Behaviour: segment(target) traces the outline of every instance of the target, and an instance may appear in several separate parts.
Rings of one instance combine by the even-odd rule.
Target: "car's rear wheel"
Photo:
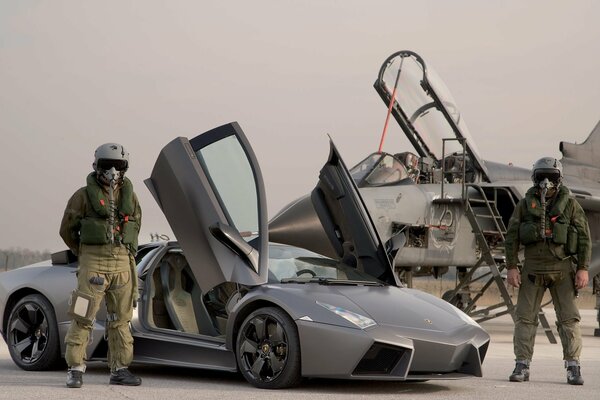
[[[250,383],[259,388],[276,389],[295,386],[301,381],[300,356],[300,347],[298,334],[295,324],[288,314],[275,307],[266,307],[255,310],[245,319],[238,332],[236,350],[238,366],[243,375]]]
[[[7,342],[10,354],[13,360],[20,368],[31,371],[53,369],[60,365],[60,343],[58,335],[58,328],[53,307],[45,297],[39,294],[32,294],[24,297],[16,303],[10,314],[7,327]]]

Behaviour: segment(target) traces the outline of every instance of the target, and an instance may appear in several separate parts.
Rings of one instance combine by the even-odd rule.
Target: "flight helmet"
[[[122,145],[115,143],[107,143],[100,146],[95,150],[93,166],[94,171],[96,171],[99,181],[106,185],[113,185],[121,183],[129,164],[129,154]]]
[[[561,185],[563,177],[563,171],[561,162],[558,159],[550,157],[544,157],[535,162],[532,169],[532,180],[536,186],[541,184],[547,180],[553,187],[557,188]]]

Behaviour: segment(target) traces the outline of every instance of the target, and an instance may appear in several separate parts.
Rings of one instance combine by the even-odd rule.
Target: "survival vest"
[[[137,241],[139,229],[139,223],[131,217],[135,210],[133,194],[133,186],[130,180],[126,176],[120,189],[119,201],[115,213],[115,224],[111,227],[109,223],[109,199],[98,183],[94,172],[88,175],[87,180],[86,192],[88,203],[91,207],[86,207],[86,211],[84,216],[81,221],[80,236],[80,242],[83,244],[96,245],[101,245],[110,243],[111,229],[114,234],[114,242],[126,244],[131,250],[135,252],[137,248]]]
[[[570,223],[572,216],[573,208],[570,202],[573,201],[569,196],[569,191],[566,187],[561,186],[556,196],[546,206],[546,214],[544,217],[540,199],[537,195],[537,187],[532,187],[527,191],[523,205],[522,221],[519,227],[519,237],[520,241],[524,246],[545,240],[541,233],[541,219],[545,217],[546,239],[551,239],[553,243],[560,245],[565,245],[565,254],[577,254],[577,241],[578,237],[576,228]]]

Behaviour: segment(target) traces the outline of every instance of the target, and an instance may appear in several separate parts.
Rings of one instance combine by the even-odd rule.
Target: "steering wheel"
[[[296,272],[296,276],[298,276],[298,277],[306,273],[311,275],[311,277],[315,277],[316,275],[316,274],[313,270],[307,269],[302,269]]]

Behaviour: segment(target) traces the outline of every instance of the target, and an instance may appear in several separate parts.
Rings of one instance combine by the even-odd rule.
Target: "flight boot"
[[[83,372],[78,370],[69,369],[67,373],[67,377],[66,386],[69,388],[81,388],[82,384],[82,380]]]
[[[567,371],[567,383],[571,385],[583,385],[584,381],[581,375],[581,369],[579,364],[571,364],[571,362],[570,362],[566,365]]]
[[[518,382],[529,381],[529,367],[530,366],[525,363],[521,362],[517,362],[515,368],[513,372],[509,377],[509,381],[514,382]]]
[[[134,375],[126,368],[122,368],[110,373],[110,384],[122,385],[129,386],[137,386],[141,385],[141,378]]]

